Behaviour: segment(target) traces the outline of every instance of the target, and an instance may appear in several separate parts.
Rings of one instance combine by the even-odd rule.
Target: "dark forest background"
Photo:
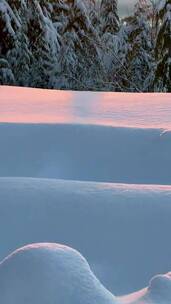
[[[110,91],[145,92],[171,92],[171,0],[160,0],[156,3],[152,0],[139,0],[135,6],[132,15],[119,19],[116,0],[83,0],[0,0],[0,84],[57,89],[91,90]]]

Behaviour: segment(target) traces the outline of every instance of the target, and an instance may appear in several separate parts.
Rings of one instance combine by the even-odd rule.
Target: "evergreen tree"
[[[30,76],[30,68],[32,55],[29,49],[29,41],[27,35],[27,8],[25,4],[25,2],[20,2],[20,7],[18,2],[18,5],[14,7],[14,11],[18,17],[19,22],[20,24],[16,33],[15,40],[15,46],[8,54],[8,59],[9,61],[15,77],[16,84],[22,86],[29,86],[32,84],[32,80]]]
[[[156,20],[157,34],[157,38],[156,42],[155,53],[157,64],[154,83],[154,90],[157,91],[171,92],[171,0],[161,0],[157,8]]]
[[[12,10],[7,1],[3,0],[1,0],[0,5],[0,73],[1,83],[8,84],[14,84],[15,82],[14,75],[11,64],[12,56],[9,56],[10,52],[14,49],[15,49],[16,35],[18,31],[20,25],[19,21]]]
[[[82,90],[143,91],[171,91],[171,0],[161,0],[154,15],[153,0],[139,0],[135,8],[134,14],[126,18],[120,22],[117,13],[117,0],[69,0],[0,0],[0,84],[12,84],[48,88],[58,88]]]
[[[117,30],[118,32],[119,26],[119,18],[117,12],[117,0],[102,0],[101,2],[100,11],[100,15],[102,22],[102,33],[107,33],[115,34]]]
[[[120,66],[119,71],[121,83],[126,88],[131,91],[148,91],[150,84],[152,75],[151,74],[154,70],[153,47],[151,39],[151,6],[148,0],[139,0],[135,7],[134,15],[124,19],[122,27],[122,34],[124,34],[124,40],[122,36],[122,42],[119,51],[118,56],[122,63]],[[123,56],[123,52],[125,53]]]
[[[57,20],[59,25],[59,31],[61,39],[61,49],[59,63],[60,61],[59,78],[61,78],[62,87],[72,88],[77,89],[92,89],[94,86],[94,82],[96,82],[98,77],[97,74],[102,72],[100,70],[101,63],[99,59],[98,44],[98,35],[96,29],[92,25],[89,15],[90,7],[92,6],[84,5],[83,1],[79,0],[74,0],[70,1],[64,0],[57,6],[59,19]]]
[[[7,85],[11,84],[11,85],[15,83],[15,81],[14,76],[10,67],[8,61],[2,58],[0,58],[0,85]]]
[[[52,21],[51,14],[51,8],[48,1],[41,1],[41,3],[36,0],[30,0],[27,9],[31,11],[30,17],[28,21],[27,32],[27,36],[29,40],[29,48],[32,54],[32,58],[30,70],[30,74],[33,80],[31,85],[38,87],[45,87],[50,88],[54,86],[50,81],[54,73],[54,68],[56,64],[59,51],[59,38],[55,28]]]

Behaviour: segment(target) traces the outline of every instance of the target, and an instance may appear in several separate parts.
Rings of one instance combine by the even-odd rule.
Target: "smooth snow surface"
[[[1,146],[0,153],[0,176],[31,177],[38,177],[88,181],[127,183],[142,184],[171,184],[171,131],[165,131],[158,129],[144,129],[120,128],[103,126],[83,125],[50,125],[30,124],[26,125],[22,124],[0,124],[0,131]]]
[[[0,122],[7,122],[42,123],[67,123],[107,125],[119,127],[152,128],[156,128],[171,129],[171,94],[162,94],[152,93],[148,94],[124,93],[112,93],[80,92],[68,91],[46,90],[0,86]]]
[[[1,242],[0,253],[1,260],[12,251],[28,243],[47,242],[64,243],[80,251],[90,263],[92,269],[103,284],[116,294],[125,294],[142,288],[148,285],[149,280],[156,274],[168,272],[171,268],[170,261],[170,245],[169,245],[171,226],[170,216],[171,212],[171,186],[157,186],[125,185],[49,180],[16,178],[0,178],[0,238]]]
[[[7,304],[54,304],[72,304],[115,304],[116,302],[113,297],[100,283],[92,273],[86,260],[76,251],[70,248],[56,244],[34,244],[18,250],[6,258],[0,265],[0,303]]]

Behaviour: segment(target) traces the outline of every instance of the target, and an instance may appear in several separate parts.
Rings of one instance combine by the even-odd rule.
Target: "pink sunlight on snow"
[[[26,88],[0,86],[0,122],[19,123],[66,123],[91,124],[136,127],[171,129],[171,94],[145,93],[138,94],[136,93],[111,93],[83,92],[67,91],[49,90]]]
[[[51,91],[39,89],[22,88],[16,87],[5,87],[1,86],[0,89],[0,122],[33,123],[44,123],[62,122],[71,120],[72,116],[71,112],[66,109],[68,108],[63,106],[66,102],[68,106],[72,99],[72,93],[68,92],[56,91],[51,90]],[[66,111],[61,112],[61,106],[63,111],[64,107]]]

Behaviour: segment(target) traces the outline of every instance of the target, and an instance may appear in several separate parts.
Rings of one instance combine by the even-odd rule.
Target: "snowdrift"
[[[148,285],[150,278],[159,273],[167,273],[171,267],[169,240],[170,240],[171,223],[170,219],[171,209],[171,186],[165,186],[111,184],[103,183],[85,182],[24,178],[0,178],[0,238],[1,242],[0,253],[0,260],[16,249],[30,243],[45,242],[60,243],[68,245],[81,252],[89,262],[92,269],[105,286],[115,294],[125,294],[142,288]]]
[[[0,124],[0,147],[0,176],[16,176],[53,178],[64,179],[89,181],[127,183],[150,184],[171,184],[171,131],[165,131],[158,129],[145,129],[123,128],[87,125],[57,124],[59,125],[23,124]]]
[[[73,249],[59,244],[45,243],[39,244],[31,244],[17,250],[5,258],[0,264],[0,301],[4,304],[21,304],[26,303],[39,304],[37,303],[46,304],[52,303],[61,304],[69,304],[73,303],[78,304],[94,304],[98,303],[103,304],[160,304],[169,304],[171,301],[171,272],[164,275],[159,275],[152,278],[148,287],[138,292],[122,297],[117,298],[108,291],[93,274],[87,262],[82,255]]]
[[[86,260],[76,251],[68,247],[55,244],[34,244],[20,249],[9,256],[0,264],[0,303],[7,304],[30,304],[48,304],[52,303],[59,304],[91,304],[115,304],[116,302],[112,294],[109,293],[100,283],[92,273]]]

